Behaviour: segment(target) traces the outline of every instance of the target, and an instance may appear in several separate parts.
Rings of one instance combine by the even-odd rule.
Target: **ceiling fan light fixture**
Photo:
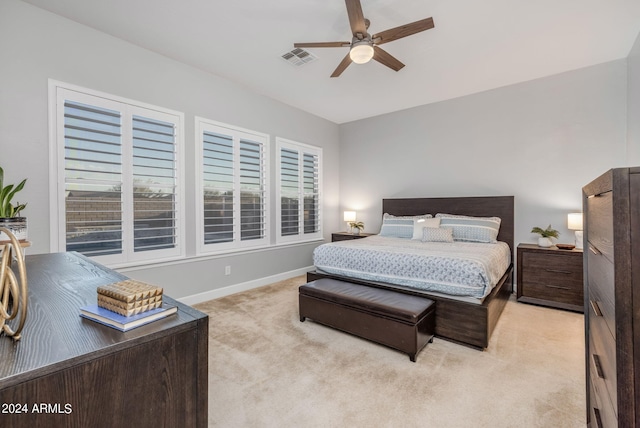
[[[351,63],[362,64],[367,63],[372,59],[397,72],[406,65],[383,49],[378,46],[390,42],[434,28],[433,18],[427,18],[392,28],[372,35],[368,33],[370,21],[365,18],[361,5],[361,0],[345,0],[350,29],[353,36],[351,42],[324,42],[294,43],[294,48],[315,48],[350,47],[349,53],[344,57],[330,76],[332,78],[340,76]]]
[[[363,40],[363,41],[355,43],[352,46],[349,54],[352,61],[357,64],[362,64],[366,63],[372,59],[374,54],[374,50],[372,45],[368,40]]]

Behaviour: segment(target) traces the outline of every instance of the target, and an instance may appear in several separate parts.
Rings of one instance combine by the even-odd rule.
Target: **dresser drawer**
[[[613,242],[614,244],[613,227],[613,196],[612,192],[607,192],[587,199],[587,221],[588,240],[595,249],[600,252],[613,263],[614,259]]]
[[[606,258],[600,254],[595,254],[588,250],[587,257],[587,266],[590,314],[591,320],[604,322],[609,332],[615,339],[616,335],[615,316],[615,296],[614,273],[614,265]]]
[[[608,331],[604,323],[598,322],[594,322],[590,318],[589,323],[589,350],[587,363],[591,374],[591,383],[597,387],[601,397],[604,395],[609,396],[612,403],[617,403],[617,386],[616,355],[615,353],[616,345],[615,341]]]
[[[592,382],[589,392],[589,412],[590,422],[589,427],[598,428],[618,427],[618,422],[611,400],[606,396],[606,392],[599,391],[596,386]],[[594,377],[594,372],[590,374]]]

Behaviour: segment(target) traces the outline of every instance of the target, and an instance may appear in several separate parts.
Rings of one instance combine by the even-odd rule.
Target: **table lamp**
[[[568,230],[575,230],[575,242],[576,248],[581,249],[583,248],[583,213],[569,213],[568,216]]]
[[[344,211],[344,221],[347,222],[348,231],[351,232],[351,228],[349,225],[350,222],[352,222],[356,221],[356,212],[354,211]]]

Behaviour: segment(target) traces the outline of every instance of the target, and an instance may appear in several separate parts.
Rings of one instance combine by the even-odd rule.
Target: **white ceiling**
[[[626,57],[640,31],[640,0],[624,0],[361,0],[364,16],[371,21],[370,34],[432,16],[436,28],[383,45],[384,49],[407,65],[397,73],[375,61],[362,65],[352,64],[338,79],[329,77],[349,48],[309,49],[319,60],[296,68],[282,59],[280,55],[293,48],[293,42],[350,41],[351,35],[344,0],[23,0],[29,3],[166,56],[226,78],[252,90],[337,123],[342,123],[478,92]]]

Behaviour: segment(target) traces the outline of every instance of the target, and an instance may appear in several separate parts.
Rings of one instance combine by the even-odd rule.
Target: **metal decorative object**
[[[0,232],[4,232],[9,237],[9,241],[0,245],[1,254],[0,265],[0,334],[4,334],[12,338],[16,341],[21,338],[21,332],[25,323],[27,311],[28,288],[26,270],[23,251],[20,243],[9,229],[0,227]],[[14,273],[12,269],[12,261],[15,260],[18,272],[18,278]],[[7,322],[17,319],[17,325],[12,329]]]

